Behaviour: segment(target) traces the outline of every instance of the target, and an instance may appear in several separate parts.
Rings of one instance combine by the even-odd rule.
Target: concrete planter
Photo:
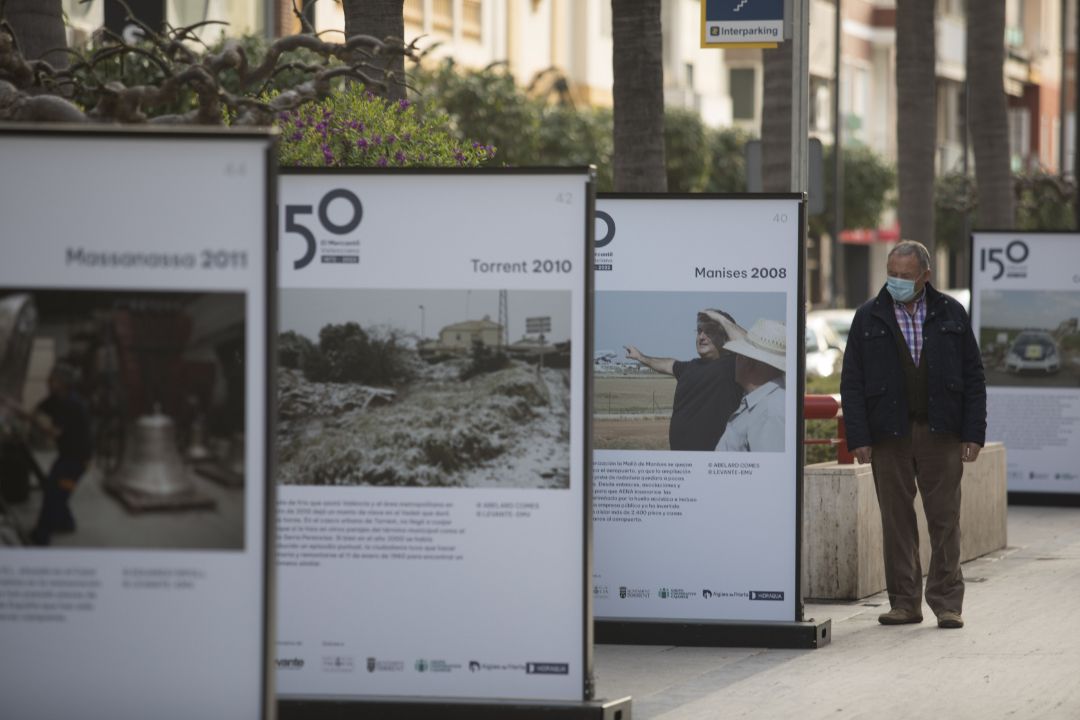
[[[885,590],[881,524],[870,465],[845,465],[829,462],[805,466],[804,472],[802,585],[804,597],[815,599],[854,600]],[[1002,443],[988,443],[975,463],[965,463],[962,483],[961,542],[962,562],[1005,547],[1007,543],[1006,521],[1007,499],[1005,447]],[[928,568],[930,551],[920,496],[915,502],[920,532],[920,549],[923,569]]]

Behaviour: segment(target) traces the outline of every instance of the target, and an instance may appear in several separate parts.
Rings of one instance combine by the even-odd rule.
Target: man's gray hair
[[[917,256],[921,269],[925,271],[930,268],[930,258],[928,250],[925,245],[917,241],[911,240],[902,240],[894,247],[889,251],[888,258],[890,258],[894,255],[901,256],[909,256],[913,255]]]

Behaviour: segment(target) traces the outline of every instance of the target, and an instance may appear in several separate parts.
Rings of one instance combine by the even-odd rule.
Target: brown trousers
[[[919,540],[914,501],[917,487],[922,497],[931,547],[931,557],[925,592],[926,602],[936,614],[946,611],[962,613],[964,584],[960,563],[960,517],[962,465],[961,443],[957,435],[930,432],[927,422],[912,421],[909,436],[873,443],[871,462],[882,520],[885,573],[891,607],[912,610],[921,614],[922,596],[922,573],[919,550]]]

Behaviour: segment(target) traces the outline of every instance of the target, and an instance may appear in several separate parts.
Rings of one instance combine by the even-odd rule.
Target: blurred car
[[[839,346],[842,351],[846,345],[847,337],[855,313],[855,309],[831,309],[813,310],[807,313],[807,326],[825,324],[839,342]]]
[[[808,313],[805,332],[805,340],[806,360],[805,365],[807,377],[829,377],[840,370],[844,349],[844,343],[828,323],[820,318],[811,318],[812,313]]]
[[[1051,334],[1044,331],[1026,330],[1017,335],[1008,351],[1005,361],[1006,371],[1015,374],[1027,373],[1042,374],[1052,374],[1058,372],[1060,368],[1060,355],[1057,343]]]

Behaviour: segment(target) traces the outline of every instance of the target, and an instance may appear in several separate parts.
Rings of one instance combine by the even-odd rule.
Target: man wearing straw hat
[[[848,444],[859,463],[871,462],[882,520],[885,573],[891,609],[877,618],[884,626],[922,622],[922,576],[914,501],[917,488],[921,495],[930,537],[931,557],[924,595],[941,628],[961,628],[964,584],[960,563],[961,544],[959,523],[963,462],[975,461],[986,436],[986,389],[981,357],[966,311],[953,299],[939,292],[930,283],[930,259],[926,247],[915,241],[902,241],[888,253],[886,286],[855,313],[845,354],[841,382],[842,405]]]
[[[720,310],[708,309],[697,313],[697,330],[695,342],[699,357],[688,361],[679,361],[672,358],[646,356],[633,345],[625,346],[627,357],[636,360],[657,372],[674,376],[677,382],[669,428],[669,445],[672,450],[697,451],[711,451],[724,430],[728,417],[737,405],[742,393],[734,378],[735,357],[722,349],[729,338],[720,322],[735,324],[727,314]]]
[[[726,428],[716,447],[716,451],[784,451],[785,405],[786,328],[783,322],[762,318],[756,321],[748,332],[734,322],[721,322],[730,338],[723,348],[735,355],[735,379],[745,393],[739,405],[728,421]]]

